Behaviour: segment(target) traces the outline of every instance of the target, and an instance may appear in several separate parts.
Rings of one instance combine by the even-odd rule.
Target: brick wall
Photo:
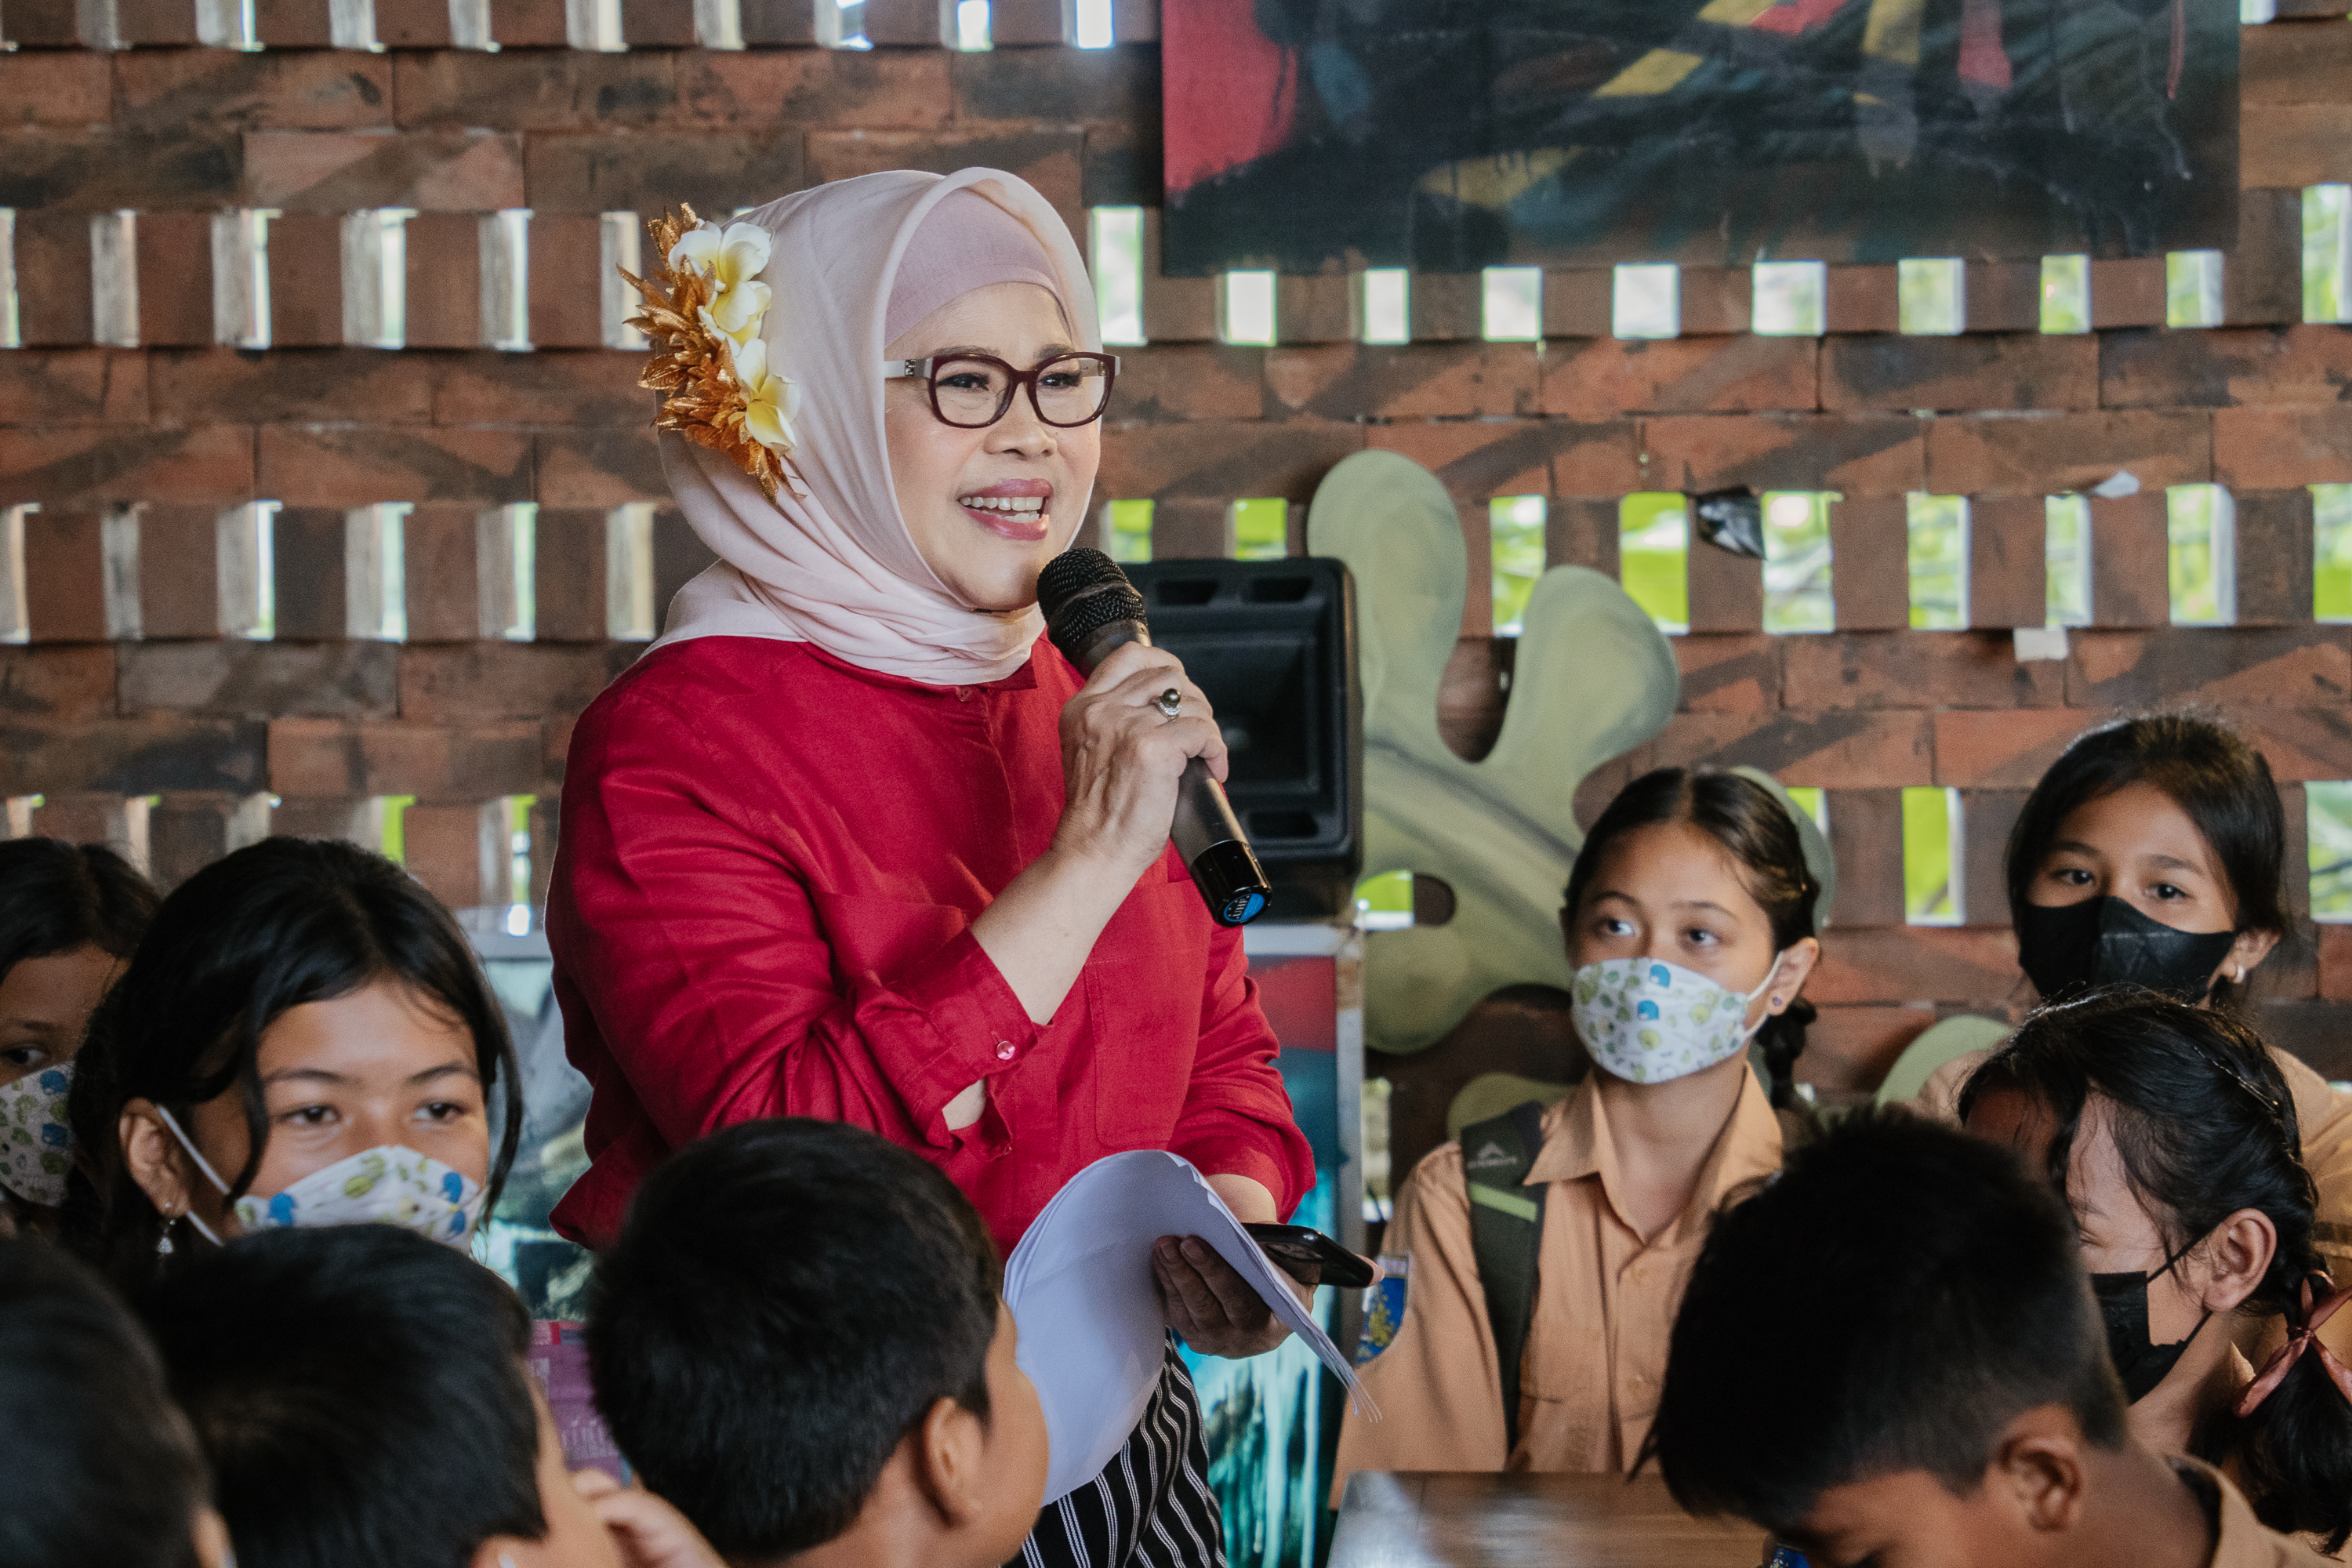
[[[698,49],[689,0],[622,0],[623,51],[572,50],[557,0],[488,0],[493,52],[452,47],[447,0],[376,0],[377,52],[332,48],[329,0],[256,0],[256,52],[196,46],[195,0],[115,0],[119,50],[80,46],[103,4],[0,0],[0,206],[12,207],[22,347],[0,352],[0,506],[39,505],[22,523],[29,641],[0,649],[0,784],[13,828],[136,840],[166,881],[261,831],[374,832],[383,796],[413,796],[404,830],[409,863],[454,904],[504,903],[506,811],[527,795],[544,846],[572,717],[643,645],[606,637],[614,510],[652,503],[656,604],[707,558],[667,510],[633,353],[604,347],[602,216],[688,200],[715,214],[856,172],[988,163],[1021,171],[1077,226],[1087,205],[1157,204],[1158,63],[1149,0],[1121,4],[1116,48],[1064,47],[1058,4],[999,0],[992,53],[940,49],[936,5],[866,0],[870,53],[818,48],[807,0],[743,0],[743,51]],[[1964,793],[1971,912],[1998,912],[1997,846],[2022,792],[2069,736],[2107,712],[2188,700],[2221,706],[2270,753],[2300,832],[2302,780],[2352,777],[2352,630],[2310,623],[2311,482],[2352,480],[2352,331],[2300,324],[2297,199],[2304,184],[2352,179],[2352,26],[2338,16],[2245,30],[2242,221],[2221,329],[2167,331],[2161,259],[2094,265],[2095,334],[2040,335],[2033,265],[1971,267],[1965,336],[1897,336],[1892,267],[1832,268],[1826,337],[1752,337],[1741,269],[1685,269],[1681,339],[1612,341],[1605,269],[1548,274],[1543,345],[1480,342],[1476,279],[1416,278],[1412,344],[1353,344],[1344,277],[1284,279],[1277,349],[1215,344],[1213,280],[1146,278],[1147,347],[1128,355],[1097,496],[1152,499],[1163,553],[1220,548],[1233,499],[1307,496],[1332,461],[1369,443],[1408,452],[1456,492],[1481,573],[1486,497],[1549,495],[1550,558],[1614,569],[1616,502],[1626,491],[1734,485],[1842,491],[1833,521],[1838,633],[1765,636],[1757,566],[1705,552],[1694,560],[1682,709],[1659,741],[1588,785],[1587,801],[1652,762],[1752,763],[1826,790],[1843,875],[1806,1073],[1830,1092],[1862,1089],[1937,1012],[2002,1005],[2016,976],[2006,927],[1903,925],[1897,790],[1938,784]],[[2095,616],[2064,663],[2016,663],[2006,626],[2040,620],[2042,499],[2127,468],[2148,489],[2095,507]],[[2166,625],[2164,485],[2210,480],[2238,497],[2241,626],[2191,630]],[[1974,631],[1907,631],[1903,495],[1918,489],[1972,497]],[[343,347],[342,214],[414,208],[407,228],[408,348]],[[2352,947],[2333,929],[2268,966],[2274,1027],[2333,1072],[2351,1072]],[[348,637],[345,509],[405,502],[406,641]],[[214,214],[269,207],[270,350],[215,345]],[[223,637],[224,508],[278,501],[275,640]],[[1444,713],[1450,740],[1475,753],[1495,732],[1509,657],[1475,579]],[[485,349],[486,213],[530,207],[528,353]],[[484,637],[501,561],[480,514],[537,503],[536,638]],[[126,255],[89,221],[135,211]]]

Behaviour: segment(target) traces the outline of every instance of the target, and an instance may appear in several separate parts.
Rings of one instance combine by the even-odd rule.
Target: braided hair
[[[1958,1105],[1963,1121],[1990,1093],[2021,1093],[2053,1119],[2047,1176],[2063,1195],[2085,1107],[2094,1093],[2111,1102],[2113,1135],[2129,1186],[2156,1224],[2168,1253],[2194,1249],[2231,1215],[2250,1208],[2269,1217],[2278,1240],[2264,1277],[2234,1311],[2252,1320],[2284,1314],[2299,1329],[2301,1287],[2309,1279],[2316,1295],[2326,1293],[2323,1264],[2315,1246],[2316,1191],[2301,1156],[2299,1129],[2291,1094],[2260,1035],[2233,1015],[2186,1005],[2135,987],[2111,987],[2075,1002],[2040,1008],[1965,1084]],[[2277,1389],[2243,1417],[2226,1408],[2201,1419],[2191,1434],[2190,1453],[2213,1464],[2234,1461],[2255,1513],[2271,1528],[2323,1536],[2332,1554],[2352,1535],[2352,1407],[2315,1354],[2296,1360]]]

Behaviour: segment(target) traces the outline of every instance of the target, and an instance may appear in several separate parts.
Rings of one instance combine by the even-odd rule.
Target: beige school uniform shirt
[[[2273,1531],[2260,1522],[2243,1494],[2220,1471],[2192,1459],[2176,1457],[2170,1461],[2199,1499],[2215,1527],[2216,1542],[2208,1568],[2294,1568],[2336,1562],[2319,1553],[2307,1542]]]
[[[1657,1405],[1672,1323],[1712,1213],[1731,1190],[1780,1169],[1781,1130],[1754,1074],[1742,1073],[1740,1095],[1704,1163],[1689,1204],[1660,1233],[1644,1239],[1623,1216],[1618,1161],[1594,1074],[1543,1116],[1543,1143],[1524,1184],[1548,1187],[1538,1258],[1538,1298],[1519,1375],[1519,1441],[1507,1451],[1497,1354],[1473,1252],[1462,1147],[1449,1142],[1423,1158],[1397,1196],[1384,1254],[1410,1258],[1404,1309],[1392,1341],[1360,1372],[1384,1418],[1376,1423],[1353,1411],[1343,1421],[1335,1471],[1334,1505],[1353,1470],[1602,1471],[1628,1469],[1638,1454]]]

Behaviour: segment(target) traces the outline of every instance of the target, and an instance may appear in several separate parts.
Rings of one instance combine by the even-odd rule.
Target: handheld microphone
[[[1099,551],[1076,546],[1051,561],[1040,574],[1037,592],[1052,642],[1082,674],[1089,675],[1117,647],[1131,641],[1150,646],[1145,601],[1116,563]],[[1219,783],[1198,756],[1189,759],[1181,780],[1171,837],[1217,923],[1228,926],[1244,925],[1265,908],[1271,887]]]

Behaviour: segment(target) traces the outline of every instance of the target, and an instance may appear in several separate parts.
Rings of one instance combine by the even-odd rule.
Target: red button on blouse
[[[1049,1025],[1034,1024],[967,928],[995,894],[1048,846],[1064,801],[1057,716],[1080,679],[1045,639],[1013,677],[980,688],[936,688],[851,667],[802,642],[708,637],[653,652],[603,692],[580,720],[571,744],[547,921],[570,1056],[594,1086],[584,1134],[592,1165],[555,1210],[558,1229],[593,1247],[613,1239],[636,1182],[670,1149],[734,1121],[777,1115],[815,1116],[866,1126],[931,1160],[971,1198],[1006,1253],[1064,1181],[1100,1155],[1137,1147],[1173,1149],[1208,1173],[1244,1174],[1265,1184],[1286,1215],[1314,1181],[1310,1151],[1294,1123],[1237,931],[1214,926],[1172,850],[1126,898]],[[979,1079],[988,1079],[987,1110],[972,1127],[950,1131],[941,1110]]]

